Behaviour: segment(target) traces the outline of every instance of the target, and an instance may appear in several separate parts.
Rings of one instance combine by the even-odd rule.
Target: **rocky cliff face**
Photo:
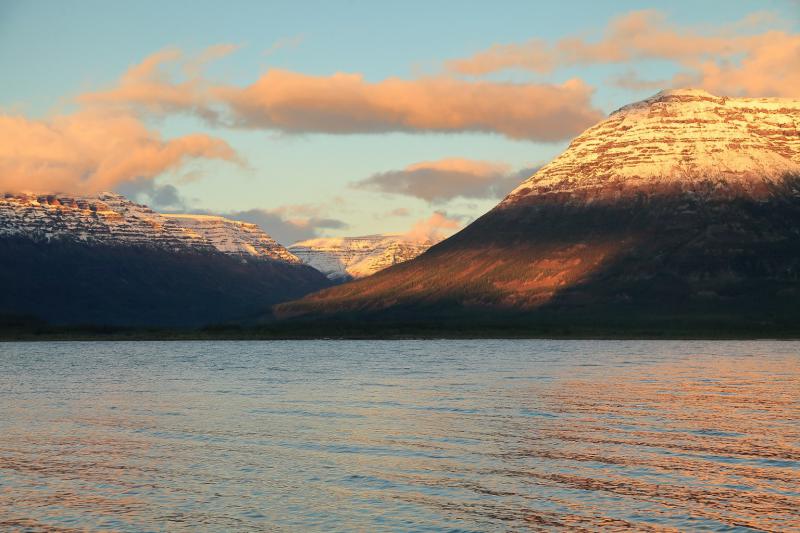
[[[6,194],[0,200],[0,235],[25,237],[38,241],[63,240],[97,244],[130,245],[222,253],[246,259],[268,259],[297,264],[300,260],[255,225],[214,216],[194,215],[163,215],[114,193],[102,193],[96,196]]]
[[[396,321],[515,321],[519,324],[642,323],[798,324],[800,317],[800,173],[800,100],[720,98],[697,90],[667,91],[619,110],[575,139],[564,153],[530,177],[489,213],[416,259],[355,282],[316,293],[304,299],[276,307],[281,317],[336,317]]]
[[[304,262],[322,272],[330,279],[340,281],[365,277],[389,267],[415,258],[433,245],[435,241],[417,241],[411,240],[402,235],[370,235],[372,236],[333,238],[319,238],[298,242],[289,246],[289,250]]]
[[[45,242],[53,240],[66,240],[96,243],[118,243],[164,247],[168,248],[192,246],[192,241],[177,226],[145,206],[133,203],[118,194],[104,193],[94,197],[54,195],[5,194],[0,201],[0,235],[26,237],[38,242]],[[206,242],[204,248],[211,251],[211,246]]]
[[[295,298],[330,285],[322,274],[307,266],[254,225],[211,216],[163,215],[115,194],[105,193],[92,197],[75,197],[67,195],[43,195],[6,194],[0,200],[0,322],[6,317],[32,316],[52,323],[139,326],[195,326],[248,319],[264,314],[271,304]]]
[[[755,194],[763,194],[769,184],[787,175],[800,173],[800,100],[760,98],[737,98],[717,97],[701,90],[666,90],[646,100],[623,107],[573,140],[567,150],[517,187],[500,205],[509,206],[530,200],[540,201],[550,196],[565,199],[595,201],[599,199],[654,192],[684,190],[709,182]]]
[[[162,216],[178,226],[182,235],[188,236],[192,244],[199,247],[210,245],[216,250],[222,253],[247,259],[255,258],[277,260],[299,265],[299,259],[262,230],[255,224],[231,220],[218,216],[178,214],[166,214]]]

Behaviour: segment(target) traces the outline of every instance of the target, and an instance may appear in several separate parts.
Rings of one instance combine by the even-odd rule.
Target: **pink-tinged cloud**
[[[227,43],[210,47],[194,57],[187,57],[178,49],[170,48],[152,54],[126,71],[114,87],[104,90],[88,92],[80,95],[75,100],[83,106],[124,109],[160,115],[185,112],[196,114],[211,122],[217,122],[219,116],[210,93],[211,84],[201,76],[205,65],[235,51],[236,47]]]
[[[552,43],[537,39],[522,43],[497,44],[469,57],[448,62],[448,70],[462,74],[479,76],[507,69],[518,68],[546,74],[563,67],[608,64],[632,63],[644,60],[665,60],[674,62],[683,70],[671,80],[641,80],[632,69],[615,79],[621,87],[636,89],[671,86],[698,86],[718,94],[764,96],[796,96],[800,94],[800,87],[797,83],[800,72],[800,34],[777,31],[755,32],[771,19],[768,14],[754,13],[737,23],[701,31],[695,28],[683,28],[669,24],[662,12],[651,10],[632,12],[612,20],[599,40],[591,41],[581,37],[567,37]]]
[[[123,183],[151,179],[164,172],[177,169],[189,160],[200,158],[236,161],[236,154],[224,141],[202,134],[188,135],[168,140],[162,139],[157,132],[149,130],[135,117],[122,113],[88,109],[70,115],[58,116],[45,120],[33,120],[18,116],[0,115],[0,189],[7,191],[57,192],[88,193],[111,189]]]
[[[446,213],[439,211],[435,211],[430,217],[416,222],[408,232],[403,236],[414,242],[425,242],[432,241],[437,242],[449,236],[462,227],[462,220],[458,217],[450,217]]]
[[[457,197],[472,198],[502,198],[522,181],[534,173],[534,169],[525,169],[521,171],[512,172],[507,164],[459,158],[451,158],[435,161],[421,162],[410,165],[401,170],[395,170],[375,174],[363,180],[354,183],[352,187],[414,197],[434,203],[444,202]]]
[[[546,41],[539,39],[533,39],[523,43],[494,44],[486,50],[480,51],[469,57],[448,61],[446,65],[448,70],[461,74],[479,76],[503,70],[516,68],[528,70],[542,74],[550,74],[559,64],[551,45]]]
[[[700,86],[714,93],[723,95],[800,97],[800,34],[791,34],[775,31],[748,39],[748,52],[738,65],[728,62],[704,61],[694,65],[688,73],[673,80],[673,85],[683,84],[687,80],[695,85]]]
[[[283,70],[269,70],[254,83],[244,87],[215,84],[199,75],[197,68],[186,68],[187,61],[199,65],[204,62],[185,58],[176,50],[165,50],[152,55],[127,71],[115,88],[80,95],[77,100],[84,105],[109,107],[154,114],[185,113],[198,115],[212,123],[235,127],[265,129],[293,134],[310,133],[348,134],[395,132],[421,133],[430,132],[477,132],[502,134],[510,138],[555,141],[570,138],[602,118],[602,113],[591,105],[592,88],[579,80],[570,80],[562,84],[524,84],[471,81],[442,77],[408,80],[393,78],[371,83],[358,74],[339,73],[328,76],[314,76]],[[214,54],[207,52],[206,56],[218,56],[230,51],[230,47],[223,47]]]
[[[228,218],[250,222],[258,225],[266,232],[282,244],[287,245],[292,243],[317,237],[326,230],[339,230],[348,228],[347,223],[339,219],[324,216],[320,214],[301,216],[297,216],[296,206],[289,206],[272,209],[253,209],[223,213]]]
[[[393,217],[406,217],[410,215],[410,210],[406,208],[400,207],[401,208],[396,208],[386,213],[386,216]]]
[[[592,88],[579,80],[570,80],[560,85],[499,83],[483,81],[467,81],[444,77],[407,80],[392,78],[377,82],[367,82],[361,75],[340,73],[329,76],[312,76],[281,70],[270,70],[255,83],[245,88],[219,88],[216,92],[218,98],[229,106],[236,124],[246,127],[271,129],[292,133],[312,132],[338,134],[397,132],[471,132],[498,133],[511,138],[544,141],[556,141],[571,137],[602,118],[602,113],[591,105]]]
[[[581,37],[567,37],[552,43],[537,39],[522,43],[497,44],[468,58],[447,62],[451,70],[464,74],[481,75],[511,68],[521,68],[543,73],[548,73],[559,67],[608,63],[619,63],[643,59],[687,60],[702,57],[727,57],[743,51],[747,47],[739,38],[724,30],[725,35],[701,35],[691,29],[683,29],[668,25],[664,14],[654,10],[635,11],[611,20],[600,41],[588,41]]]

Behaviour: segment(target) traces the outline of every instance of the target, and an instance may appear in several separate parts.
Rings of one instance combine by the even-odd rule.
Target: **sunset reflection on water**
[[[63,530],[383,530],[628,529],[661,531],[694,529],[792,531],[800,521],[800,342],[502,341],[310,342],[69,343],[3,344],[0,359],[0,529]]]

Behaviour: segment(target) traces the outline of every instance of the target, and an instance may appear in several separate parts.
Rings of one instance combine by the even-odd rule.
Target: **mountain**
[[[658,194],[660,188],[669,191],[703,188],[703,184],[738,189],[750,197],[761,195],[765,184],[796,173],[800,168],[800,138],[798,132],[799,100],[716,97],[704,91],[688,89],[662,92],[649,99],[626,106],[611,114],[608,119],[590,128],[574,140],[566,151],[516,188],[500,205],[507,206],[528,199],[534,201],[548,195],[567,194],[573,202],[582,199],[587,202],[620,195]]]
[[[182,215],[163,215],[116,194],[104,193],[95,196],[5,194],[0,200],[0,308],[0,316],[30,315],[55,324],[149,325],[158,326],[192,326],[243,319],[262,313],[270,304],[298,297],[329,285],[327,279],[314,269],[301,264],[300,260],[254,225],[212,216]]]
[[[191,239],[193,243],[208,243],[219,252],[244,259],[270,259],[295,264],[301,264],[300,259],[278,243],[255,224],[232,220],[220,216],[185,214],[163,214],[162,217],[177,225],[180,231]]]
[[[302,262],[311,266],[322,272],[331,280],[343,281],[365,277],[396,264],[411,260],[432,246],[436,242],[429,240],[420,241],[398,234],[390,235],[373,235],[357,237],[329,238],[319,238],[302,241],[289,246],[289,251],[298,257]]]
[[[369,278],[325,290],[274,308],[278,318],[434,323],[514,325],[527,328],[587,326],[602,329],[643,327],[732,328],[800,328],[800,100],[718,97],[699,90],[673,90],[620,109],[573,140],[565,152],[538,171],[483,217],[413,260],[384,270]]]

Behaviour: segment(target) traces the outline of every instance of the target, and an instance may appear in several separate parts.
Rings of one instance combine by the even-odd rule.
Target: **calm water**
[[[389,341],[385,342],[311,341],[301,342],[68,343],[0,344],[0,530],[174,530],[199,531],[461,530],[470,531],[539,529],[734,530],[800,531],[800,342]]]

